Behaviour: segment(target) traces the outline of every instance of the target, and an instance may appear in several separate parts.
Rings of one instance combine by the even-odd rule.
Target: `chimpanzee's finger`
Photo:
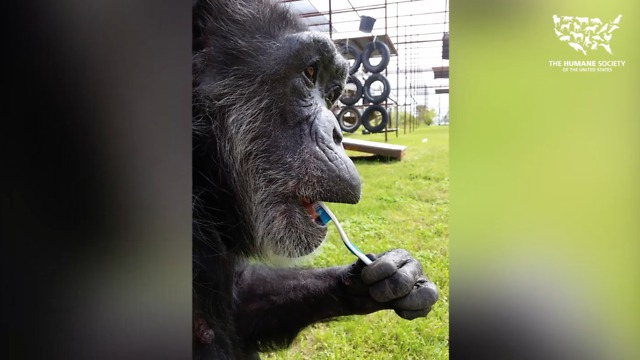
[[[418,318],[427,316],[430,311],[431,311],[431,307],[430,307],[426,309],[416,310],[399,310],[397,309],[395,310],[396,314],[404,319],[408,320],[412,320]]]
[[[394,275],[396,271],[411,259],[412,259],[410,255],[407,251],[401,249],[397,249],[382,254],[372,263],[362,270],[362,279],[367,284],[372,284]]]
[[[373,299],[379,302],[386,302],[406,296],[410,293],[421,273],[421,268],[415,259],[410,258],[407,263],[395,272],[392,276],[371,285],[370,290],[370,294]]]
[[[358,259],[353,265],[353,269],[355,273],[359,273],[367,266],[362,260],[358,258]],[[364,255],[372,261],[374,261],[378,258],[373,254],[368,253],[368,254]]]
[[[346,267],[347,271],[341,280],[344,285],[346,285],[349,293],[362,296],[369,294],[369,286],[363,282],[360,274],[363,268],[367,266],[362,260],[359,259],[352,264]],[[370,260],[374,261],[376,260],[376,256],[372,254],[365,254]]]
[[[394,301],[394,308],[398,311],[415,311],[427,309],[430,309],[433,304],[438,300],[438,292],[435,285],[424,277],[420,277],[413,287],[409,294]]]

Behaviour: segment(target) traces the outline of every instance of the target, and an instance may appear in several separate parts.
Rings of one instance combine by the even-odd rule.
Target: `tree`
[[[408,112],[400,111],[399,114],[398,123],[400,127],[405,127],[405,121],[407,125],[409,124],[413,124],[417,125],[416,117]],[[392,109],[389,114],[389,118],[395,125],[396,115],[396,110]]]
[[[435,118],[436,114],[436,110],[432,108],[431,108],[427,110],[426,106],[424,105],[417,105],[416,108],[418,114],[417,118],[419,122],[423,122],[428,126],[432,125],[433,123],[433,119]]]

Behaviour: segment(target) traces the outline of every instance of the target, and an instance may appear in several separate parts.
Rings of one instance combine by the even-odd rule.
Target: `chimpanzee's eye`
[[[310,81],[314,84],[316,83],[317,75],[317,66],[315,63],[314,65],[310,65],[306,67],[303,73],[304,76]]]

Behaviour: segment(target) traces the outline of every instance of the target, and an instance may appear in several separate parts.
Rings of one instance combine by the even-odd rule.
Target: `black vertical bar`
[[[387,21],[387,0],[385,0],[385,25],[385,29],[384,34],[386,35],[388,34]],[[388,136],[389,124],[390,120],[389,118],[385,127],[385,142],[388,142]],[[385,68],[385,77],[389,78],[388,77],[388,72],[386,66]],[[385,100],[385,109],[388,109],[388,100]]]
[[[396,99],[396,135],[398,138],[399,126],[399,111],[400,107],[399,100],[400,102],[399,93],[399,78],[400,74],[399,61],[399,48],[397,48],[396,63],[396,84],[397,82],[396,91],[397,94]],[[399,13],[398,4],[396,1],[396,47],[398,46],[397,43],[399,43]]]
[[[329,0],[329,29],[330,39],[332,39],[332,0]]]

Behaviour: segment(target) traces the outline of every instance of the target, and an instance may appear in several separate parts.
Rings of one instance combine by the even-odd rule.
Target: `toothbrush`
[[[350,252],[361,260],[367,265],[371,264],[373,262],[367,257],[352,244],[349,240],[346,234],[342,228],[340,224],[334,215],[324,203],[320,201],[317,202],[318,205],[315,209],[318,216],[318,220],[325,225],[331,220],[333,220],[333,222],[336,227],[343,242]]]

